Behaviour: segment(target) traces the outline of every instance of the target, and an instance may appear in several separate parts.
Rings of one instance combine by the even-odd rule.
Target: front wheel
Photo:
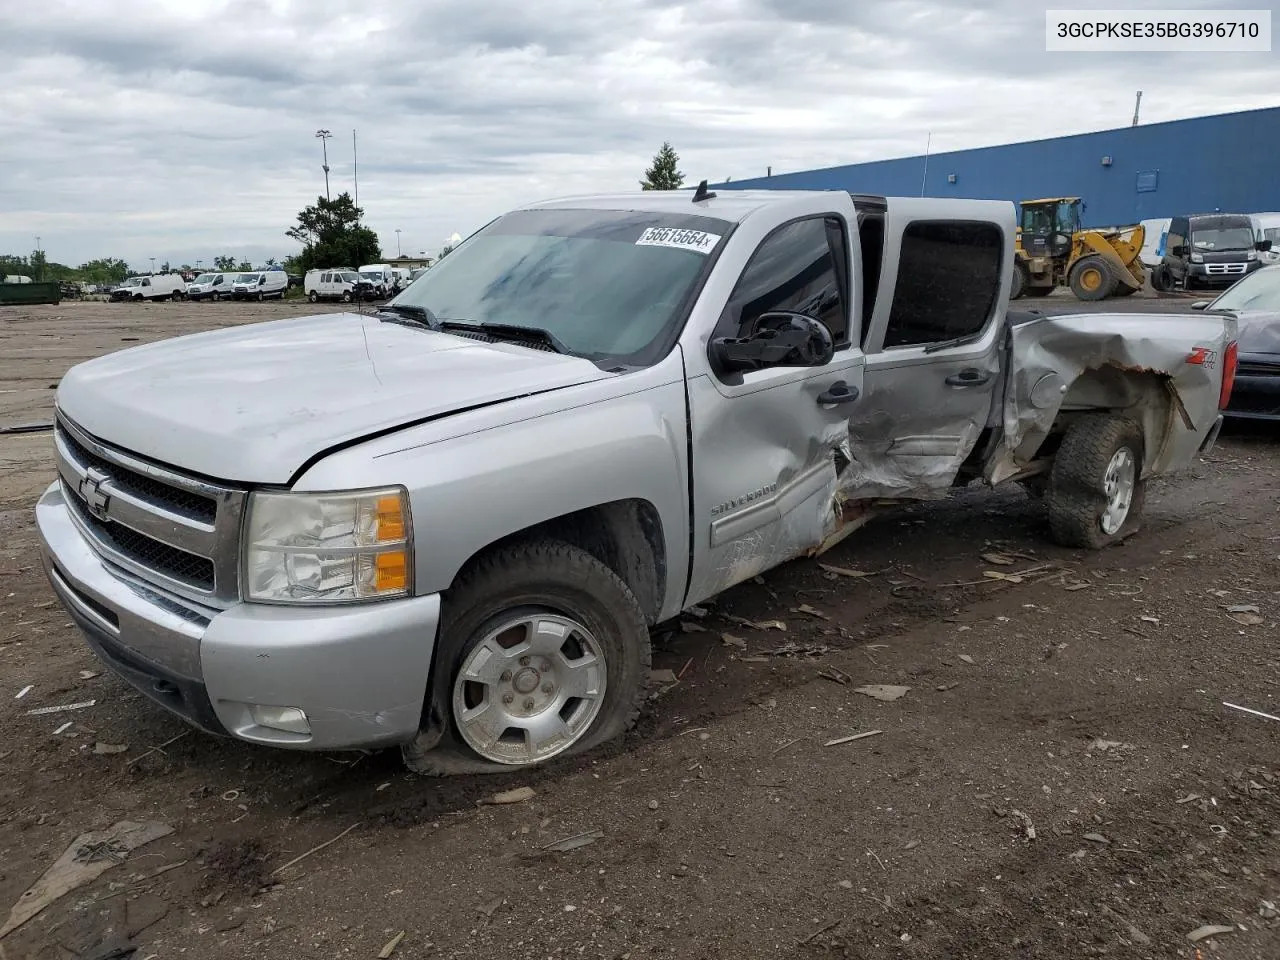
[[[427,728],[402,750],[407,767],[419,773],[498,772],[533,766],[559,756],[582,753],[623,734],[637,719],[646,689],[651,650],[646,620],[632,591],[610,568],[580,548],[554,541],[520,543],[496,551],[468,573],[445,595],[432,689],[427,699]]]
[[[265,298],[263,292],[258,292],[256,298],[258,302],[263,302]]]
[[[344,291],[341,296],[342,303],[351,303],[353,298],[351,291]]]
[[[1145,481],[1142,477],[1145,445],[1141,425],[1132,418],[1109,414],[1091,414],[1079,418],[1069,427],[1055,456],[1046,497],[1051,532],[1054,540],[1065,546],[1099,549],[1129,536],[1140,527],[1145,499]]]
[[[1117,282],[1107,262],[1101,256],[1088,256],[1079,260],[1071,269],[1069,276],[1069,284],[1074,295],[1081,301],[1099,301],[1105,299],[1112,294]]]
[[[210,299],[214,302],[219,302],[221,296],[219,292],[216,291],[211,294]]]
[[[1016,260],[1013,272],[1010,299],[1015,300],[1021,298],[1025,293],[1030,284],[1030,277],[1028,269],[1024,263]]]
[[[313,290],[308,295],[309,302],[313,304],[317,303],[319,299],[317,292]]]

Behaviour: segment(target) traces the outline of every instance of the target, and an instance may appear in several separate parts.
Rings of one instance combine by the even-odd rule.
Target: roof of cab
[[[700,215],[738,223],[756,210],[777,202],[822,191],[744,190],[727,190],[716,193],[712,198],[694,204],[692,190],[650,191],[600,195],[589,195],[566,197],[528,204],[520,209],[584,209],[619,210]]]

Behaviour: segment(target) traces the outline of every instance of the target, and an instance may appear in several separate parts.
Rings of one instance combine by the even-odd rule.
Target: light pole
[[[320,129],[315,133],[315,137],[322,140],[323,162],[323,169],[325,177],[326,189],[326,201],[330,200],[329,187],[329,175],[330,169],[327,160],[327,139],[332,138],[332,133],[326,129]]]
[[[151,272],[154,276],[155,270],[155,262],[156,258],[150,256],[151,268]]]
[[[198,272],[201,270],[202,261],[201,259],[197,259],[196,263],[196,267]]]
[[[401,228],[396,228],[395,231],[397,238],[397,259],[401,259],[401,251],[400,240]]]

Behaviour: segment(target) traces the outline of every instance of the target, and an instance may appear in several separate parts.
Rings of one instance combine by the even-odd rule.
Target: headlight
[[[1247,254],[1247,259],[1250,261],[1254,261],[1258,259],[1258,251],[1254,250],[1250,250]]]
[[[1204,263],[1204,255],[1199,253],[1192,253],[1190,258],[1191,262],[1196,263]]]
[[[394,488],[328,493],[292,493],[256,492],[250,495],[243,561],[245,599],[259,602],[334,603],[408,596],[412,569],[412,537],[407,492],[402,488]]]

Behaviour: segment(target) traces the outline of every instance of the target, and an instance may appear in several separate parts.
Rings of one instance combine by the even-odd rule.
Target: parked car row
[[[1141,254],[1142,262],[1152,269],[1151,279],[1154,289],[1162,291],[1224,288],[1265,265],[1280,263],[1280,213],[1237,214],[1217,213],[1142,220],[1146,237]]]
[[[322,300],[336,300],[343,301],[386,299],[397,294],[407,287],[416,278],[407,270],[392,267],[386,264],[371,264],[360,267],[358,271],[349,267],[336,267],[323,270],[317,269],[308,271],[303,282],[304,293],[312,303]]]

